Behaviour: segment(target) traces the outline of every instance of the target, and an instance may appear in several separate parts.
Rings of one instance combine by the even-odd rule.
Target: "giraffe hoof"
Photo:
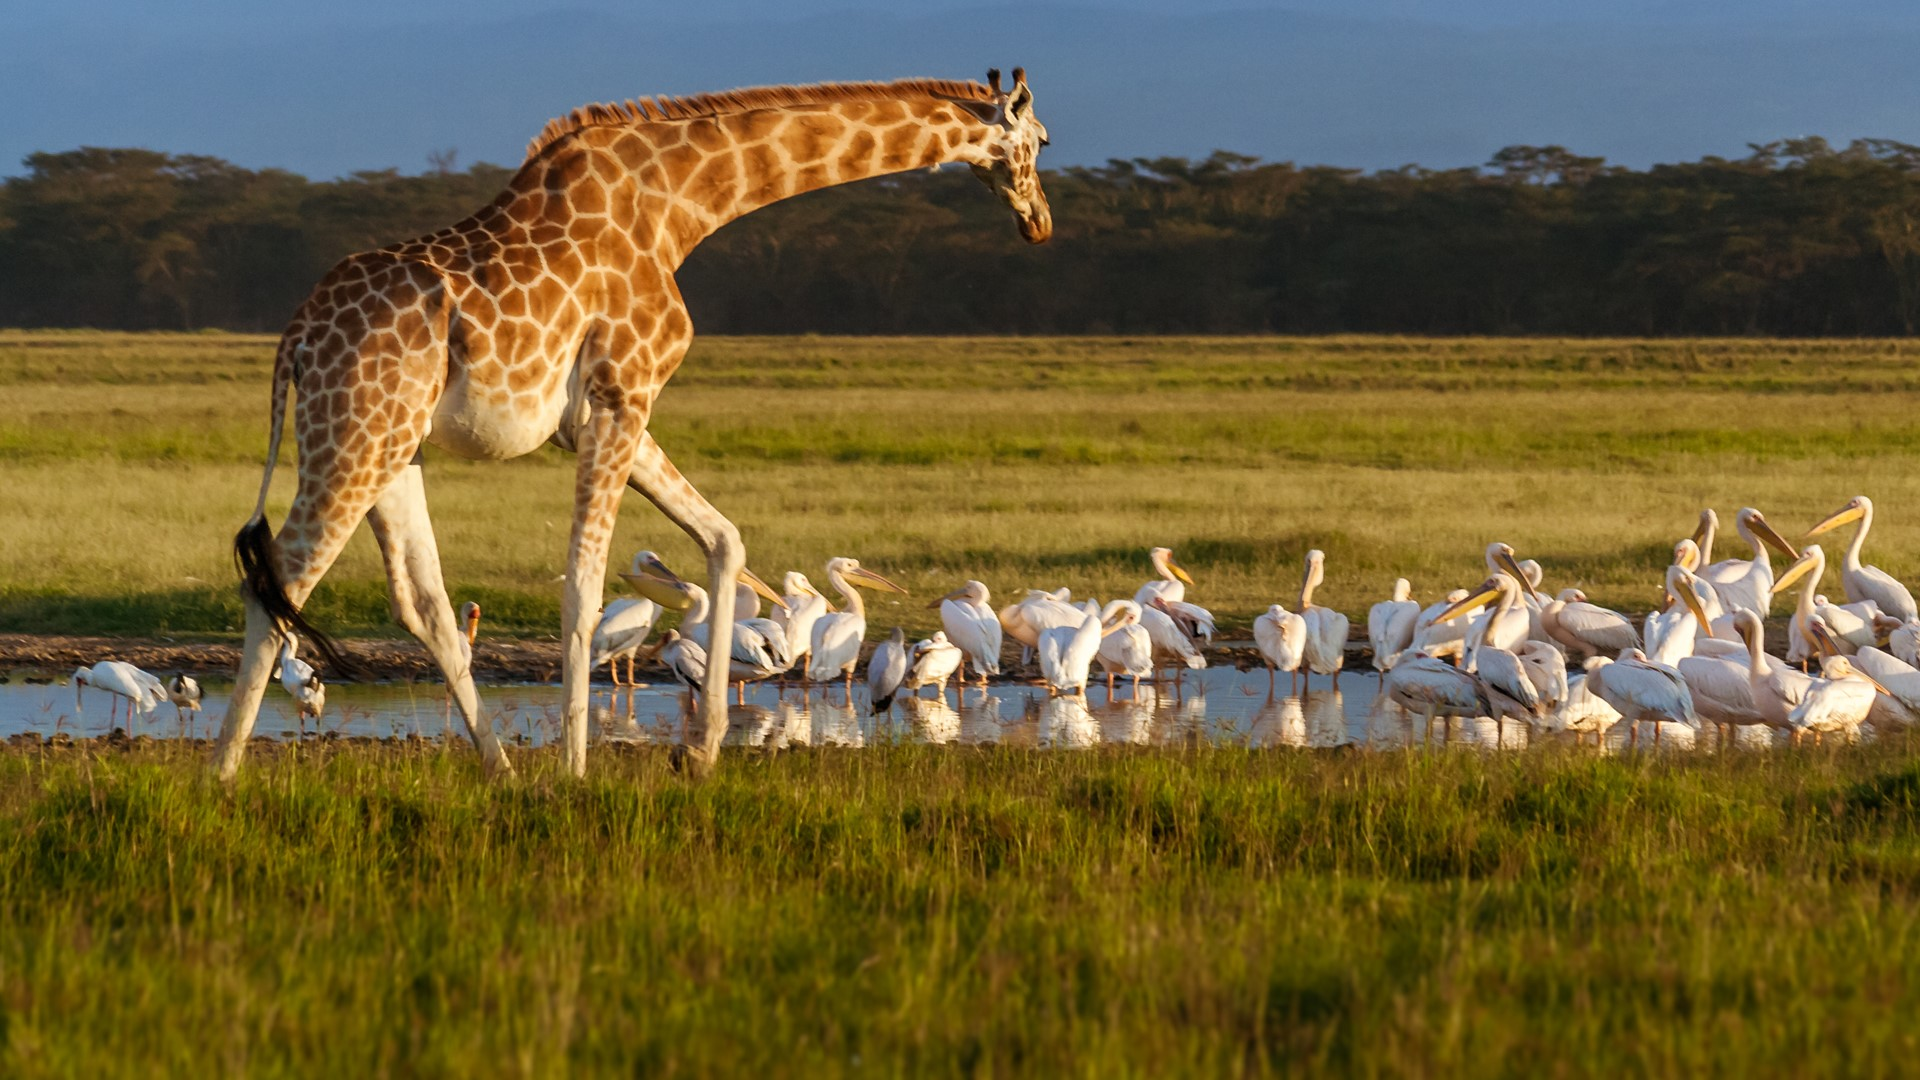
[[[702,780],[710,776],[714,768],[714,761],[702,752],[685,744],[677,744],[670,750],[669,763],[673,772],[693,780]]]

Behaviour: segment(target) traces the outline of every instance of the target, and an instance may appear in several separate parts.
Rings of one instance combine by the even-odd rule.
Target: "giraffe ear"
[[[995,103],[955,98],[948,98],[954,105],[970,114],[983,124],[997,124],[1001,117],[1001,106]]]
[[[1018,119],[1024,118],[1030,114],[1034,96],[1022,77],[1016,81],[1014,88],[1008,98],[1006,108],[1007,116]]]

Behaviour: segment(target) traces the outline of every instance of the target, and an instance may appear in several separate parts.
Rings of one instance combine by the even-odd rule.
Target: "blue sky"
[[[512,163],[544,120],[585,101],[783,81],[928,75],[979,77],[987,66],[1027,65],[1053,137],[1050,165],[1230,149],[1268,159],[1366,168],[1477,165],[1504,145],[1557,143],[1632,165],[1744,153],[1747,143],[1794,135],[1877,136],[1920,142],[1920,5],[1879,0],[1688,2],[1649,0],[1304,0],[1264,4],[1218,0],[1067,0],[1063,2],[882,4],[857,0],[704,0],[675,4],[521,0],[341,0],[293,5],[221,0],[169,5],[123,0],[0,5],[0,99],[9,103],[0,132],[0,171],[17,172],[26,153],[85,145],[146,146],[325,176],[389,167],[418,172],[431,151],[455,147],[463,159]]]

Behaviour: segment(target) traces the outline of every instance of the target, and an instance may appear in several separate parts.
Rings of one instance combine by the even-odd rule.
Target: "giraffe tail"
[[[293,630],[311,643],[332,668],[343,673],[356,673],[359,666],[344,653],[334,639],[311,624],[289,598],[271,557],[272,532],[265,518],[265,505],[285,428],[287,395],[295,380],[299,351],[306,348],[305,343],[288,334],[282,338],[273,369],[270,438],[262,483],[254,513],[235,536],[233,546],[243,594],[257,601],[277,626]]]

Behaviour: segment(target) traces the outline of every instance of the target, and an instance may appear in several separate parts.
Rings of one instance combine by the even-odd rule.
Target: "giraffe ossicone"
[[[475,459],[511,459],[551,442],[577,454],[575,500],[563,601],[563,753],[570,772],[584,773],[591,633],[602,599],[609,543],[624,487],[640,491],[707,553],[715,651],[724,656],[733,624],[734,582],[746,559],[738,530],[679,474],[646,429],[654,401],[684,356],[694,331],[672,274],[697,244],[726,222],[776,201],[836,184],[949,163],[966,163],[1013,212],[1025,240],[1044,243],[1053,229],[1036,162],[1047,141],[1023,70],[1015,68],[1011,84],[932,79],[781,86],[583,107],[546,125],[506,190],[487,206],[446,230],[343,259],[318,284],[285,330],[273,365],[269,452],[255,513],[235,538],[247,604],[246,645],[213,764],[224,779],[239,767],[280,638],[291,628],[332,656],[332,645],[299,612],[362,518],[368,519],[385,562],[395,617],[435,655],[471,737],[492,770],[511,773],[503,747],[480,715],[461,631],[446,592],[426,503],[420,453],[424,443]],[[684,745],[684,758],[698,770],[712,766],[726,729],[726,665],[714,665]],[[299,485],[278,535],[265,524],[266,494],[286,423],[291,389]]]

